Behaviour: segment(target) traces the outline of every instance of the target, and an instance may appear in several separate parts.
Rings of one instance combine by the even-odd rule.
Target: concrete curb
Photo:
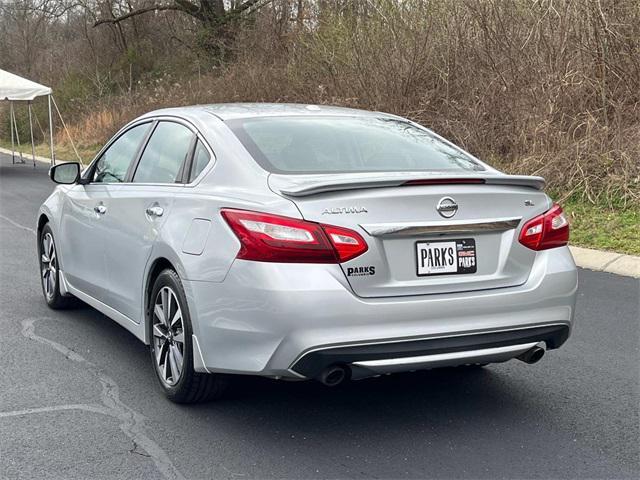
[[[570,250],[577,266],[591,270],[608,272],[619,275],[640,278],[640,256],[635,256],[574,246],[569,246]],[[36,161],[50,165],[50,159],[36,155]],[[11,150],[0,147],[0,153],[11,155]],[[31,155],[22,154],[28,164],[32,159]]]
[[[570,246],[570,249],[576,263],[580,267],[598,271],[602,271],[629,277],[640,278],[640,257],[612,252],[603,251],[575,246]]]
[[[35,158],[36,161],[50,165],[51,162],[49,158],[44,157],[36,155]],[[32,163],[32,157],[30,153],[22,153],[23,158],[27,164]],[[4,148],[0,147],[0,153],[6,154],[7,155],[11,155],[12,153],[13,152],[9,149]],[[15,153],[19,155],[18,151]]]

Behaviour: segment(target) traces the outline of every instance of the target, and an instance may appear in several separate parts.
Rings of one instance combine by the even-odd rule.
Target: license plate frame
[[[475,239],[471,238],[464,238],[460,239],[436,240],[422,240],[416,241],[414,245],[415,259],[415,269],[417,277],[426,277],[444,275],[459,275],[472,274],[477,272],[477,252]],[[448,244],[445,248],[449,248],[453,243],[455,246],[455,263],[456,271],[447,270],[443,271],[434,270],[425,272],[429,267],[421,266],[421,252],[431,246],[438,246],[438,244]],[[460,258],[467,258],[464,262],[472,265],[464,266],[461,265]]]

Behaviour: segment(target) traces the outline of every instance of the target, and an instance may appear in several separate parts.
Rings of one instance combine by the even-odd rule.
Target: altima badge
[[[458,204],[450,197],[444,197],[439,200],[436,209],[441,216],[445,218],[451,218],[457,213],[458,209]]]
[[[350,214],[367,213],[367,209],[364,207],[357,207],[343,207],[325,208],[322,213],[323,215],[328,214]]]

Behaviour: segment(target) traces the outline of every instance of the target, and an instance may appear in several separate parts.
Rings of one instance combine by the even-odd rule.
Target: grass
[[[594,204],[576,195],[562,202],[563,207],[569,218],[571,226],[571,245],[630,254],[635,255],[640,255],[640,205],[631,205],[614,207],[604,204]],[[75,161],[76,157],[71,147],[64,144],[56,147],[56,154],[58,161]],[[79,153],[86,166],[96,154],[101,146],[79,147]],[[49,157],[50,152],[48,144],[41,144],[36,146],[36,155]],[[22,146],[21,150],[25,155],[28,162],[31,154],[30,144]],[[0,141],[0,147],[11,148],[10,142]],[[554,194],[553,198],[560,198],[562,194]]]
[[[635,255],[640,255],[640,206],[636,205],[614,207],[603,205],[593,204],[579,198],[571,198],[561,203],[569,218],[571,231],[571,244],[579,246]]]
[[[68,144],[55,144],[55,151],[56,159],[58,162],[67,161],[78,161],[77,157],[72,147]],[[100,148],[101,146],[96,145],[87,147],[78,145],[77,149],[84,165],[88,165]],[[35,146],[35,155],[50,158],[50,144],[42,143]],[[15,145],[15,150],[23,153],[23,157],[27,162],[31,161],[31,145],[27,143],[22,145],[19,149]],[[0,140],[0,147],[11,149],[11,142],[6,140]]]

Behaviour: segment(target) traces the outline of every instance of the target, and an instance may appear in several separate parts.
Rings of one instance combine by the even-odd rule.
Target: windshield
[[[468,154],[430,132],[403,120],[373,117],[298,117],[268,117],[241,119],[228,122],[229,126],[247,149],[263,168],[274,173],[330,173],[402,171],[480,171],[485,169]]]

